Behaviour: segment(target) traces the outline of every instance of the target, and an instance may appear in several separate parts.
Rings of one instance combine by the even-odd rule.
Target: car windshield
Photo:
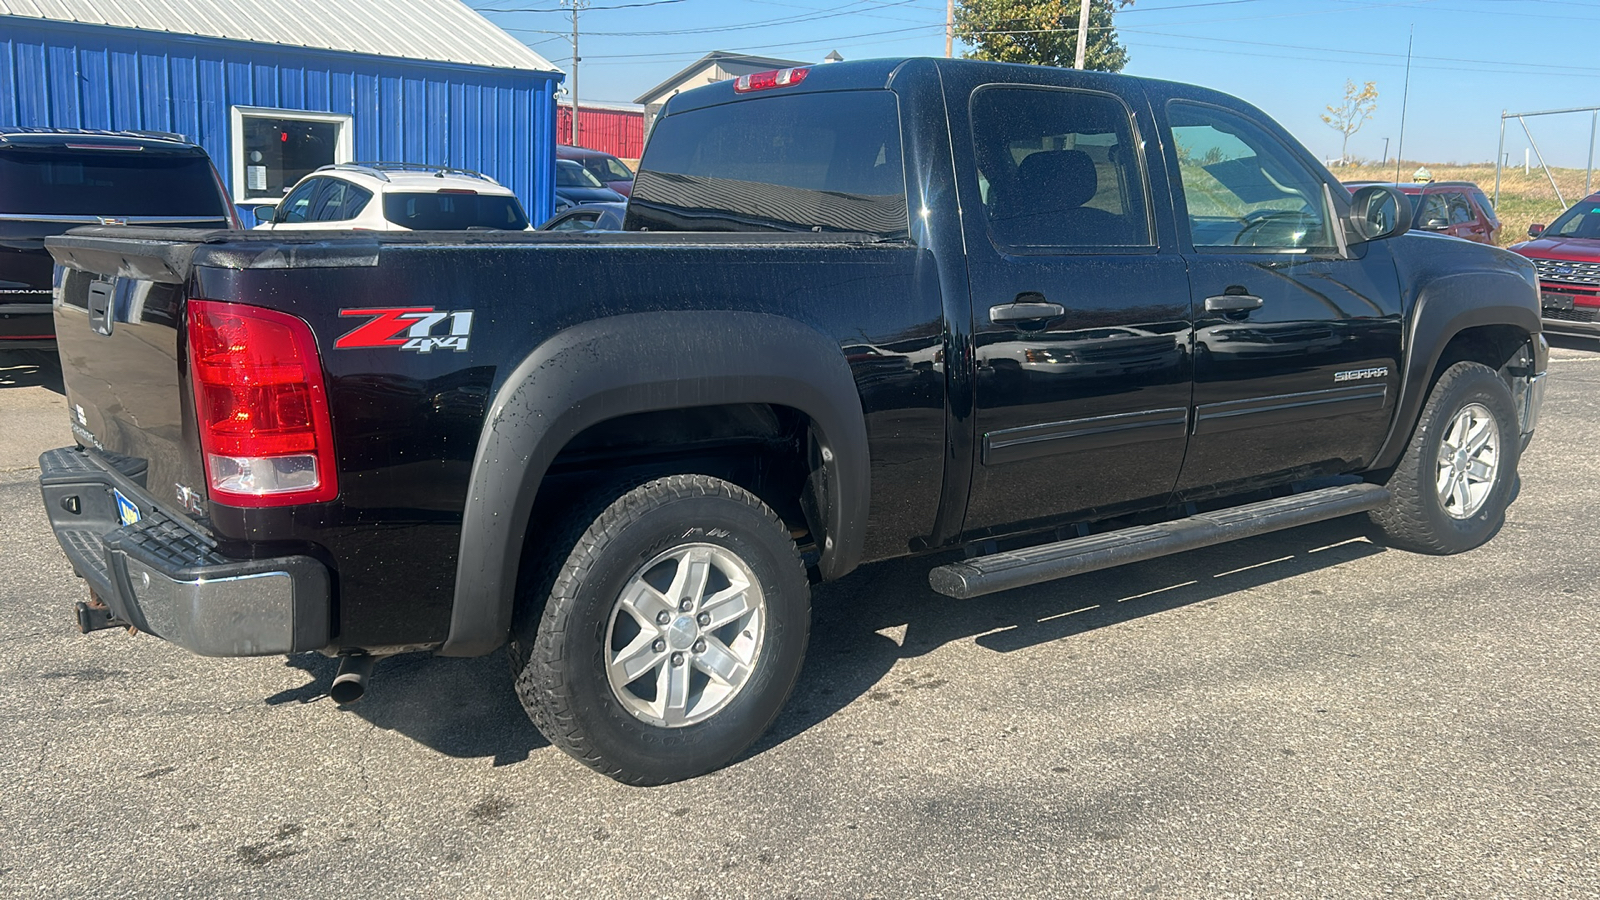
[[[200,155],[175,155],[128,151],[82,152],[52,149],[48,151],[10,150],[0,153],[0,213],[42,215],[139,216],[184,216],[225,218],[227,214],[209,159]]]
[[[465,230],[475,228],[506,230],[524,230],[529,223],[517,197],[502,195],[484,195],[469,193],[440,192],[436,193],[391,193],[384,196],[384,215],[388,221],[412,230]]]
[[[557,187],[586,188],[603,188],[604,184],[580,164],[574,161],[566,160],[559,160],[557,165],[556,182]]]
[[[1591,199],[1579,203],[1569,209],[1559,217],[1546,229],[1545,233],[1567,237],[1590,238],[1600,238],[1600,201]]]

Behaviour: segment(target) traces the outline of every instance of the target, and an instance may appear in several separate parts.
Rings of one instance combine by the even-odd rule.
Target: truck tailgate
[[[90,247],[50,248],[62,268],[54,302],[54,318],[71,426],[78,443],[112,461],[124,472],[143,471],[146,490],[171,514],[193,517],[206,482],[187,393],[182,346],[182,306],[186,277],[186,260],[196,233],[184,235],[190,240],[126,240],[133,229],[119,229],[115,251],[97,251]]]

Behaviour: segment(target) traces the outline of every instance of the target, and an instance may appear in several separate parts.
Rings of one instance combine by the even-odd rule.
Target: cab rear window
[[[209,158],[199,155],[170,155],[137,150],[89,152],[53,148],[49,150],[18,149],[0,152],[0,213],[34,215],[228,217]]]
[[[627,229],[661,231],[750,231],[755,230],[865,232],[894,238],[908,234],[907,206],[897,101],[887,90],[764,97],[678,113],[658,120],[631,190]]]

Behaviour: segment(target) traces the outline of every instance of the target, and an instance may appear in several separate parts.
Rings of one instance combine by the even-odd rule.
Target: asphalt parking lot
[[[1556,350],[1541,432],[1522,463],[1523,489],[1501,534],[1485,548],[1451,559],[1411,555],[1369,543],[1358,520],[1337,521],[975,601],[949,601],[926,588],[926,560],[874,566],[818,591],[810,660],[798,691],[774,732],[736,766],[690,782],[654,789],[627,788],[589,772],[546,744],[517,707],[503,656],[460,661],[413,656],[381,662],[366,700],[342,710],[323,695],[334,667],[320,656],[215,661],[117,631],[78,635],[69,613],[83,592],[46,526],[35,481],[38,452],[71,442],[57,372],[36,358],[0,357],[0,871],[1,897],[808,897],[1596,897],[1600,887],[1600,592],[1591,548],[1600,498],[1600,353],[1571,342]]]

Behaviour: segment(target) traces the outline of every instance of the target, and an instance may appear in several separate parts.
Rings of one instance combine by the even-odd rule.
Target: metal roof
[[[521,70],[556,71],[557,67],[458,0],[0,0],[0,15],[62,22],[125,28],[280,45]]]

